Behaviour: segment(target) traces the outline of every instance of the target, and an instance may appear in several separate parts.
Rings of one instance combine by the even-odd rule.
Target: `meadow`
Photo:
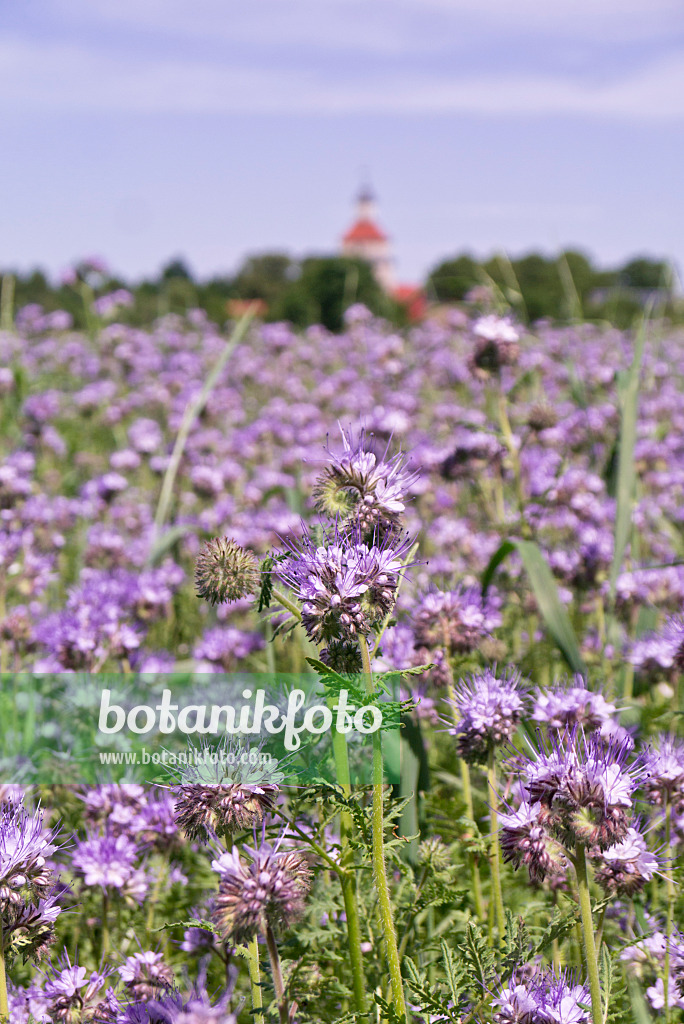
[[[684,703],[684,331],[651,314],[630,331],[585,322],[521,326],[502,310],[457,308],[399,331],[358,304],[347,309],[343,333],[242,319],[219,329],[200,309],[162,317],[147,329],[116,323],[117,299],[90,309],[87,331],[74,331],[68,314],[25,306],[0,335],[0,1020],[182,1024],[413,1022],[417,1024],[640,1024],[681,1021],[684,1003],[684,905],[680,892],[684,813]],[[230,740],[231,768],[183,767],[161,778],[158,764],[103,763],[101,751],[138,754],[144,741],[129,730],[103,736],[96,715],[103,686],[121,703],[156,705],[168,686],[197,705],[200,693],[222,700],[251,681],[284,693],[305,679],[320,704],[332,707],[344,689],[355,707],[378,703],[388,724],[367,737],[309,735],[299,749],[267,761],[238,760],[245,746]],[[154,741],[180,753],[189,739],[163,736],[155,724]]]

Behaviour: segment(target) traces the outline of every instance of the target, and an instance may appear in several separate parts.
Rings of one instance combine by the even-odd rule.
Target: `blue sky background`
[[[466,249],[482,256],[502,248],[514,256],[533,249],[583,248],[605,265],[643,251],[684,263],[684,4],[675,0],[334,0],[0,0],[0,267],[41,265],[53,274],[87,253],[101,254],[123,275],[153,274],[166,259],[182,253],[198,275],[233,271],[246,253],[283,248],[297,254],[334,251],[351,218],[353,197],[366,170],[380,199],[380,220],[394,239],[400,280],[419,280],[439,259]]]

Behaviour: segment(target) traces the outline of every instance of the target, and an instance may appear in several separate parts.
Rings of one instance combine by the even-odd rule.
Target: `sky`
[[[182,256],[199,277],[233,272],[247,254],[283,249],[295,255],[335,252],[353,217],[353,199],[363,181],[375,188],[380,222],[392,238],[400,281],[418,281],[442,259],[467,250],[477,256],[579,248],[607,267],[643,253],[671,259],[684,269],[684,4],[677,0],[307,0],[0,0],[0,268],[43,268],[54,276],[84,255],[100,254],[118,274],[132,279],[155,273],[171,257]]]

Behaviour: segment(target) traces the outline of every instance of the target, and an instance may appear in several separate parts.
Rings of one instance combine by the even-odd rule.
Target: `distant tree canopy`
[[[127,324],[144,325],[169,312],[183,313],[192,308],[202,308],[213,322],[223,324],[229,315],[229,300],[263,300],[268,320],[286,319],[301,328],[318,322],[334,332],[342,329],[344,312],[353,303],[363,303],[374,313],[401,325],[406,322],[406,311],[380,288],[369,265],[365,261],[335,256],[311,256],[300,261],[281,251],[250,254],[235,273],[197,281],[185,260],[177,255],[163,266],[156,277],[132,284],[111,276],[103,269],[84,271],[80,280],[87,280],[90,290],[77,284],[52,284],[41,270],[13,276],[12,303],[14,310],[30,303],[40,304],[47,313],[61,308],[70,312],[78,328],[93,320],[86,307],[93,297],[124,288],[133,293],[134,305],[116,310],[116,317]],[[607,320],[621,327],[630,326],[654,291],[667,298],[671,291],[671,270],[666,262],[641,255],[612,270],[598,270],[585,254],[572,249],[550,257],[535,252],[512,260],[501,254],[481,262],[466,252],[440,262],[431,272],[426,283],[427,300],[443,303],[462,302],[475,287],[484,286],[499,309],[512,308],[518,317],[529,322],[544,318],[562,322],[577,318]],[[682,320],[682,305],[669,302],[665,308],[668,315]]]
[[[598,270],[582,252],[568,250],[550,258],[536,252],[513,260],[500,253],[479,264],[471,255],[464,254],[442,262],[431,271],[428,280],[428,292],[441,302],[462,301],[477,284],[487,286],[501,303],[513,307],[519,316],[531,322],[544,318],[561,321],[574,318],[607,319],[626,327],[642,308],[642,295],[634,294],[670,287],[671,276],[668,264],[642,256],[614,270]]]
[[[360,260],[332,256],[307,258],[302,262],[299,276],[284,292],[273,312],[278,318],[290,320],[298,326],[320,323],[331,331],[338,331],[342,329],[344,311],[354,303],[362,303],[375,313],[381,315],[391,313],[389,300],[378,284],[369,265]]]

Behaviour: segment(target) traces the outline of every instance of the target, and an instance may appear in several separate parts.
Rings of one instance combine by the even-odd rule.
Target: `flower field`
[[[453,311],[399,332],[358,305],[348,308],[343,334],[242,320],[221,330],[200,310],[163,317],[147,330],[117,324],[101,302],[86,333],[72,331],[67,315],[26,306],[0,340],[0,1021],[190,1024],[413,1022],[417,1024],[637,1024],[684,1019],[684,904],[680,892],[684,815],[684,700],[684,333],[655,318],[629,333],[591,324],[524,328],[504,316]],[[313,687],[323,720],[345,691],[352,706],[381,708],[384,726],[362,737],[314,730],[267,767],[247,759],[229,771],[185,767],[167,775],[138,759],[143,739],[130,726],[103,732],[99,693],[157,709],[167,688],[196,707],[199,692],[227,702],[252,679],[282,702],[300,678]],[[196,739],[168,737],[156,717],[153,736],[178,754]],[[248,747],[224,736],[222,749],[238,756]]]

